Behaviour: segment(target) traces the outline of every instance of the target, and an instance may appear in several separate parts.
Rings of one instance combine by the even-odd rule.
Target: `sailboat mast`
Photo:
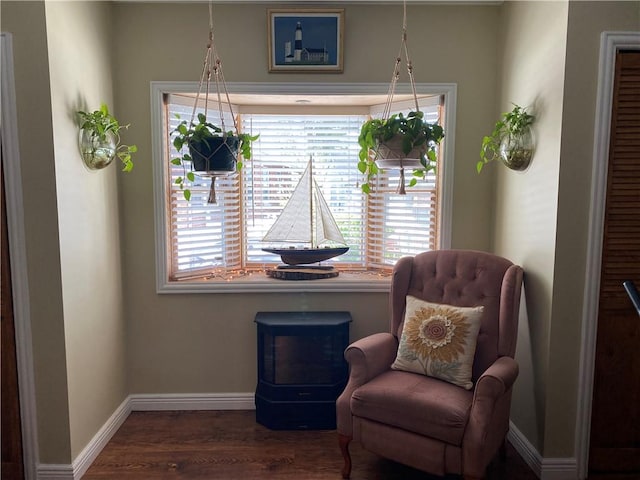
[[[311,246],[312,249],[316,248],[314,231],[313,218],[314,211],[313,198],[314,197],[313,192],[314,187],[313,176],[313,157],[314,156],[310,155],[309,166],[309,187],[309,196],[310,194],[309,203],[310,212],[309,219],[310,224],[309,226]]]

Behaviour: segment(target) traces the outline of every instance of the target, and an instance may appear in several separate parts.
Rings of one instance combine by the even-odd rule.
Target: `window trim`
[[[166,207],[165,196],[166,170],[163,145],[168,141],[163,125],[163,95],[172,93],[197,92],[198,82],[173,82],[153,81],[151,85],[151,133],[154,200],[155,240],[156,292],[160,294],[171,293],[235,293],[264,292],[279,293],[302,292],[389,292],[390,277],[379,277],[369,274],[342,274],[334,279],[287,282],[256,274],[238,279],[221,281],[200,279],[168,282],[169,260],[167,256]],[[388,90],[388,84],[372,83],[227,83],[227,91],[234,94],[365,95],[385,95]],[[440,248],[450,248],[452,224],[453,180],[455,135],[450,133],[443,138],[443,155],[440,167],[442,193],[440,199],[439,232]],[[417,95],[432,94],[444,95],[445,100],[444,113],[448,132],[456,132],[456,108],[457,84],[451,83],[425,84],[415,84]],[[411,94],[410,84],[397,84],[396,94]]]

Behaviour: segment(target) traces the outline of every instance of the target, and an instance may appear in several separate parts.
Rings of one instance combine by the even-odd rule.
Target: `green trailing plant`
[[[244,160],[250,160],[252,153],[251,146],[252,142],[258,139],[259,135],[254,136],[243,133],[237,133],[231,130],[225,132],[219,127],[209,122],[203,113],[197,114],[197,123],[190,123],[185,120],[181,121],[172,132],[173,141],[173,145],[180,155],[170,160],[173,165],[182,166],[184,170],[184,175],[177,178],[175,182],[183,192],[184,197],[188,202],[191,197],[191,192],[186,183],[195,181],[195,174],[192,167],[193,159],[191,153],[190,148],[201,149],[200,145],[208,139],[218,137],[237,138],[238,151]],[[242,161],[237,160],[236,167],[238,171],[242,169],[243,165]],[[176,118],[182,118],[176,114]]]
[[[527,133],[535,119],[534,115],[528,113],[525,108],[513,103],[514,107],[511,111],[502,114],[502,118],[496,122],[493,132],[488,136],[483,137],[480,155],[481,160],[477,162],[476,167],[479,174],[482,170],[484,165],[501,157],[501,146],[505,140],[520,137]],[[515,152],[515,155],[531,155],[531,151],[529,148],[527,151]]]
[[[420,111],[412,111],[406,117],[401,113],[392,115],[386,119],[370,119],[362,125],[358,141],[360,146],[358,166],[359,171],[366,176],[366,181],[361,186],[362,191],[366,194],[370,193],[371,189],[370,181],[381,171],[375,162],[380,144],[389,141],[397,135],[401,136],[402,153],[407,155],[416,148],[421,149],[420,160],[421,167],[413,169],[413,176],[408,185],[413,186],[431,170],[435,170],[437,157],[436,152],[436,147],[444,137],[444,132],[442,127],[436,123],[431,124],[424,120],[424,113]]]
[[[91,112],[78,111],[77,114],[79,118],[80,129],[87,131],[90,136],[89,149],[82,152],[83,156],[86,155],[93,157],[99,154],[98,150],[100,145],[108,141],[109,134],[115,139],[115,154],[121,161],[123,165],[123,171],[130,172],[133,168],[132,154],[137,152],[137,145],[128,145],[120,143],[120,131],[128,128],[130,124],[124,125],[120,125],[119,121],[110,113],[107,105],[102,103],[99,110]]]

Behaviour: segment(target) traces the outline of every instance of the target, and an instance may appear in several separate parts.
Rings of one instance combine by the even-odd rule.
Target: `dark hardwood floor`
[[[250,480],[257,479],[294,480],[340,480],[342,463],[335,431],[273,431],[255,423],[255,411],[183,411],[179,412],[135,412],[131,414],[85,474],[82,480],[113,479],[121,480],[196,479]],[[444,480],[379,457],[362,449],[353,441],[351,448],[353,463],[352,480]],[[496,459],[488,470],[487,480],[537,480],[536,476],[509,444],[505,461]],[[458,476],[447,476],[447,480],[458,480]]]

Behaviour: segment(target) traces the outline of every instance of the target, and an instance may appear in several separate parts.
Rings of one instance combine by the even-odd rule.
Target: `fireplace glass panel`
[[[322,336],[276,336],[273,348],[275,358],[273,364],[275,369],[274,384],[326,384],[332,382],[332,367],[333,363],[332,340],[331,336],[326,335]]]

